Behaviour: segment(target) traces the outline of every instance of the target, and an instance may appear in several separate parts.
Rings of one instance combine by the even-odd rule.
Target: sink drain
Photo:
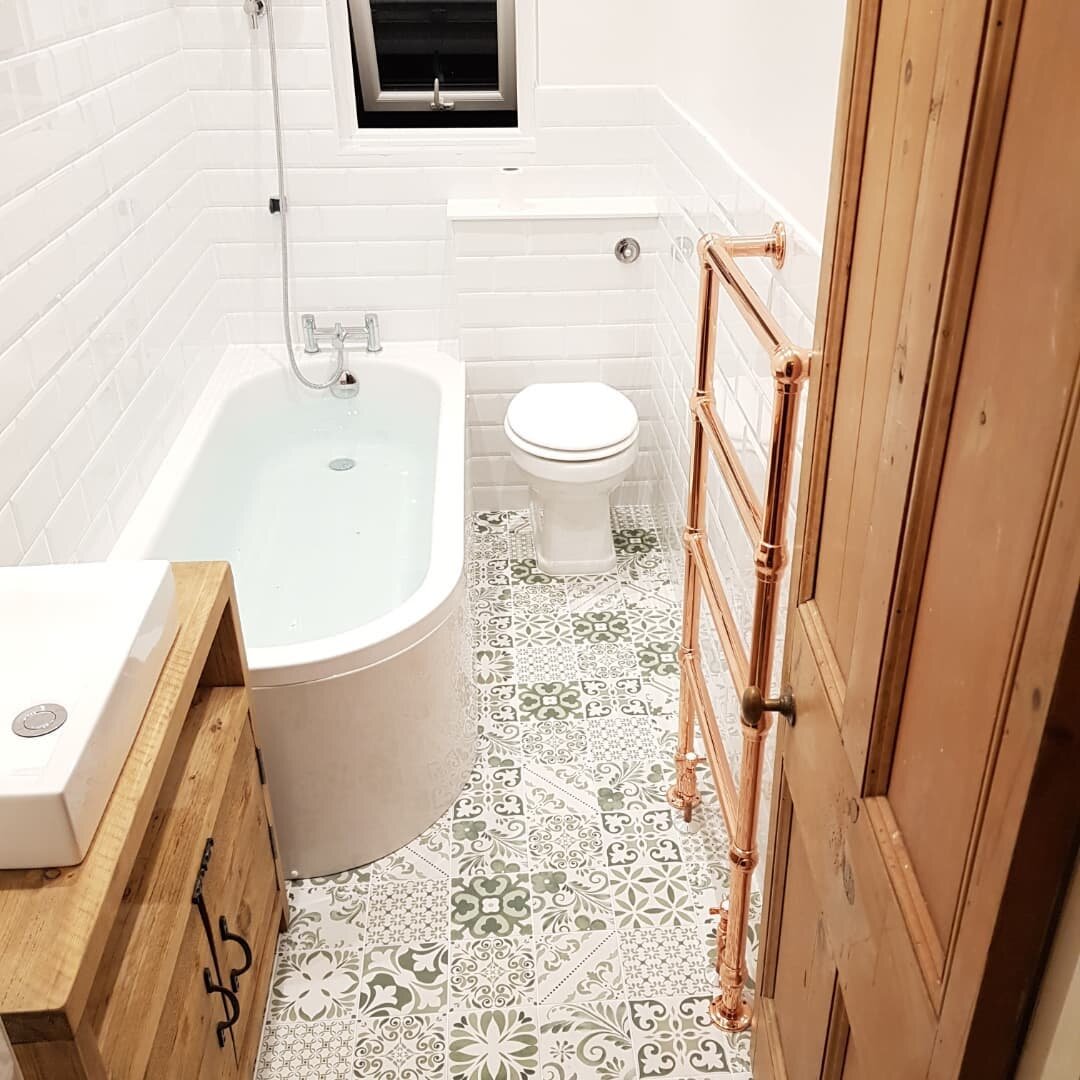
[[[46,735],[58,729],[67,721],[67,710],[57,703],[43,703],[31,707],[19,713],[12,722],[12,730],[18,737],[33,738]]]
[[[329,463],[329,468],[334,471],[348,471],[354,468],[356,463],[354,459],[346,457],[332,459]]]

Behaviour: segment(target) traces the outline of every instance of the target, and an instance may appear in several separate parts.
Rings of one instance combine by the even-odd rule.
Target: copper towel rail
[[[764,743],[771,721],[770,712],[791,712],[790,698],[769,699],[780,575],[784,562],[783,539],[790,488],[799,389],[809,373],[810,352],[794,346],[735,261],[747,257],[767,257],[781,267],[786,253],[786,233],[779,221],[768,235],[745,237],[703,236],[697,245],[701,266],[695,388],[691,403],[691,453],[685,548],[683,623],[679,658],[680,678],[679,736],[675,760],[675,782],[667,798],[689,824],[700,801],[695,770],[702,760],[694,751],[694,726],[696,718],[730,840],[730,884],[717,926],[717,972],[721,989],[708,1009],[714,1024],[728,1030],[744,1030],[750,1023],[750,1007],[744,995],[746,942],[752,873],[759,857],[756,844]],[[765,496],[760,501],[714,408],[713,387],[718,302],[723,287],[770,356],[774,385],[771,439]],[[755,542],[755,595],[749,649],[745,649],[708,546],[705,524],[708,453],[714,458],[749,537]],[[735,784],[701,666],[699,631],[703,593],[741,702],[742,751],[739,784]]]

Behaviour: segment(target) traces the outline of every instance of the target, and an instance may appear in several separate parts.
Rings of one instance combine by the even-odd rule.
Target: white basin
[[[0,568],[0,869],[73,865],[85,856],[139,726],[178,628],[174,578],[169,562],[157,561]],[[16,734],[16,717],[30,710],[18,727],[27,734]],[[52,728],[64,710],[67,720]]]

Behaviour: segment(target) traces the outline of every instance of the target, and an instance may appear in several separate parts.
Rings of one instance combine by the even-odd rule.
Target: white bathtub
[[[472,763],[475,739],[464,617],[464,378],[461,364],[430,346],[387,346],[381,354],[349,353],[360,394],[350,401],[305,389],[291,376],[279,351],[236,346],[226,353],[113,552],[116,558],[225,559],[232,563],[251,674],[253,715],[266,768],[285,873],[296,878],[329,874],[370,861],[409,842],[442,814],[460,791]],[[356,462],[346,472],[329,468],[339,458]]]

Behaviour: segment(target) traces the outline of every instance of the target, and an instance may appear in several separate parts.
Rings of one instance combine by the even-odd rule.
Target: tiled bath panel
[[[672,780],[678,688],[675,655],[679,633],[678,604],[654,519],[646,507],[620,507],[613,512],[618,569],[606,577],[553,580],[537,570],[527,512],[482,512],[472,518],[468,569],[480,746],[469,785],[445,816],[409,846],[365,867],[327,878],[289,883],[292,925],[281,941],[257,1074],[258,1080],[333,1078],[524,1080],[749,1077],[749,1035],[728,1035],[710,1026],[706,1017],[713,927],[707,911],[717,902],[727,841],[708,784],[701,832],[679,833],[663,797]]]

